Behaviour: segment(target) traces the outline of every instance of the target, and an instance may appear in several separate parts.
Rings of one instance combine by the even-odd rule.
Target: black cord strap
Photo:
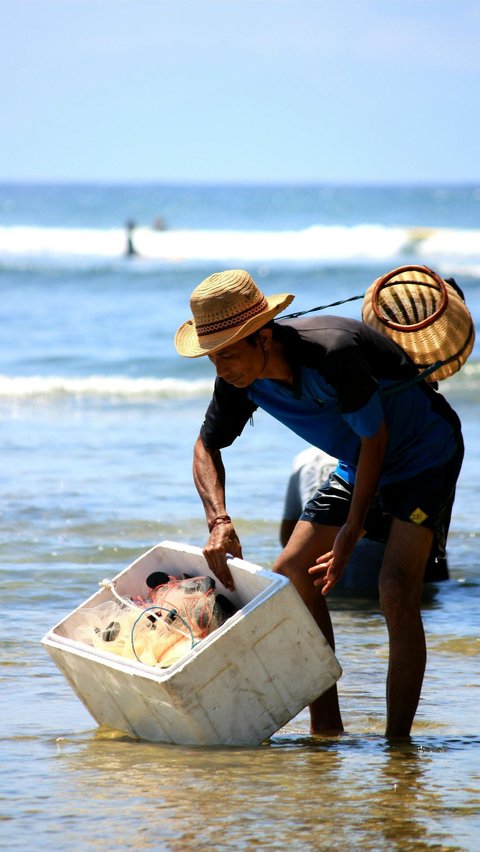
[[[292,313],[287,315],[282,315],[281,319],[296,318],[312,312],[323,310],[331,307],[335,307],[356,300],[363,299],[365,294],[361,294],[328,304],[297,312]]]

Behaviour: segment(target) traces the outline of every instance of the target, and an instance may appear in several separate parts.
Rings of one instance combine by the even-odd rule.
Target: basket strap
[[[388,395],[394,392],[400,391],[416,384],[426,379],[433,373],[441,367],[449,363],[459,357],[468,345],[471,339],[473,332],[473,324],[471,324],[469,336],[461,350],[444,360],[438,360],[433,364],[426,367],[416,376],[406,380],[397,383],[381,391],[382,396]],[[342,300],[281,316],[279,319],[285,319],[296,318],[314,312],[341,305],[353,301],[361,299],[365,297],[365,293]],[[452,284],[464,301],[463,293],[453,279],[446,279],[449,284]]]
[[[323,310],[331,307],[335,307],[346,303],[364,298],[365,294],[353,296],[346,299],[323,305],[315,307],[305,310],[292,313],[287,315],[283,315],[277,319],[284,319],[297,318],[312,312]]]
[[[426,379],[434,372],[442,366],[443,366],[448,362],[441,360],[439,360],[423,370],[418,375],[414,376],[409,379],[401,381],[395,384],[381,390],[380,392],[381,396],[386,396],[391,394],[408,388]]]

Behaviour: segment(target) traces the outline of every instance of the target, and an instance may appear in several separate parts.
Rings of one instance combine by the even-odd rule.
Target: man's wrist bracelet
[[[231,523],[231,517],[227,514],[223,514],[216,517],[208,523],[208,529],[210,534],[216,525],[220,524],[224,524]]]

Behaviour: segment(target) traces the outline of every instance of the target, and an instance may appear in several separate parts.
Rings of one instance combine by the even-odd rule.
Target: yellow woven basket
[[[404,266],[395,269],[375,280],[365,293],[362,309],[362,318],[364,322],[395,341],[410,356],[421,372],[440,361],[441,365],[428,376],[429,381],[439,381],[452,375],[464,365],[473,348],[475,337],[473,321],[460,292],[426,266]]]

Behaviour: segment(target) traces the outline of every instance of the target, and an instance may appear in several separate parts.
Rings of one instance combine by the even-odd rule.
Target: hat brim
[[[293,301],[295,295],[283,293],[265,297],[268,307],[260,313],[235,328],[227,329],[198,338],[193,318],[181,325],[177,331],[174,340],[177,352],[182,356],[192,358],[211,355],[228,346],[252,334],[271,320]]]

